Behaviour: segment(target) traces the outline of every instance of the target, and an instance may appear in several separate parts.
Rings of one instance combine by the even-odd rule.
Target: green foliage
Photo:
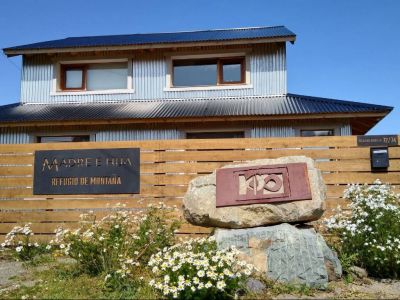
[[[49,252],[49,248],[44,244],[32,241],[32,237],[34,234],[30,227],[30,223],[23,226],[16,226],[6,235],[5,240],[1,245],[2,249],[6,249],[9,248],[14,249],[12,253],[14,258],[19,261],[33,261],[35,257]]]
[[[56,240],[50,243],[67,255],[76,260],[79,272],[94,276],[102,276],[105,288],[110,291],[134,289],[140,285],[142,275],[136,276],[147,262],[150,256],[165,247],[172,245],[175,237],[174,232],[179,226],[179,222],[168,217],[171,210],[161,205],[160,207],[149,206],[145,212],[135,212],[127,210],[122,206],[113,208],[112,213],[100,220],[96,220],[94,214],[87,214],[82,216],[81,225],[77,230],[59,229],[56,234]]]
[[[367,269],[368,273],[376,277],[383,277],[400,278],[400,200],[399,195],[394,193],[390,190],[390,186],[382,184],[378,180],[373,186],[362,185],[351,185],[345,192],[345,198],[351,201],[350,207],[352,211],[348,212],[339,210],[336,215],[325,221],[329,231],[335,235],[339,239],[334,245],[339,254],[341,260],[345,271],[352,265],[358,265]]]
[[[190,240],[164,249],[151,257],[148,264],[155,278],[150,281],[149,285],[162,293],[163,297],[185,299],[229,299],[234,297],[236,292],[242,288],[247,277],[253,273],[254,267],[246,262],[238,260],[239,252],[234,248],[222,250],[217,250],[217,246],[213,236],[207,239]]]

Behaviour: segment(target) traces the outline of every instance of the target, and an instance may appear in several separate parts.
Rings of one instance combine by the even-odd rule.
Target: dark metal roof
[[[145,119],[211,117],[264,116],[279,116],[294,115],[326,114],[343,113],[389,113],[393,107],[372,104],[290,94],[282,96],[268,97],[252,97],[230,98],[170,100],[166,99],[154,101],[139,101],[123,103],[96,103],[74,104],[13,104],[0,107],[0,123],[11,122],[30,122],[63,121],[105,120],[132,119]]]
[[[152,44],[175,43],[203,42],[214,41],[242,40],[285,37],[294,39],[296,35],[284,26],[277,26],[275,27],[255,27],[232,29],[210,30],[185,32],[163,33],[134,34],[122,35],[93,36],[81,37],[71,37],[63,39],[42,42],[11,47],[3,49],[6,54],[10,51],[44,49],[55,49],[85,47],[118,46],[141,45]]]

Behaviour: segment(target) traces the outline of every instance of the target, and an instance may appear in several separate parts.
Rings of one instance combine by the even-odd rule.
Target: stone
[[[266,285],[259,280],[254,278],[249,278],[246,283],[246,286],[249,291],[255,293],[261,293],[266,289]]]
[[[184,217],[191,223],[198,226],[228,228],[246,228],[284,223],[296,223],[317,220],[321,217],[325,210],[326,188],[322,178],[321,173],[315,166],[314,161],[310,158],[303,156],[291,156],[275,159],[265,159],[250,161],[244,163],[224,166],[223,168],[241,167],[263,165],[271,165],[303,162],[307,164],[309,181],[311,191],[312,199],[287,202],[279,202],[263,204],[253,204],[237,206],[223,207],[216,207],[216,171],[209,175],[197,177],[190,182],[188,189],[183,201]]]
[[[241,253],[240,258],[252,264],[269,279],[292,284],[304,284],[310,287],[323,289],[326,288],[329,280],[328,270],[325,262],[329,262],[333,277],[341,277],[342,273],[342,268],[335,252],[328,247],[321,235],[311,228],[299,228],[286,223],[277,225],[244,229],[216,229],[214,235],[220,250],[234,245]]]
[[[328,276],[329,281],[334,281],[339,280],[342,276],[342,272],[343,272],[341,264],[337,256],[336,252],[335,252],[330,249],[321,235],[317,234],[317,241],[319,245],[323,252],[325,266],[327,270]]]
[[[367,271],[363,268],[355,266],[353,266],[349,268],[349,273],[355,277],[359,279],[363,279],[368,277],[368,275]]]

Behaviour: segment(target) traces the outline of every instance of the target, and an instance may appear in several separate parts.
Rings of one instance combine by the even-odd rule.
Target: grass
[[[103,299],[153,299],[158,297],[149,286],[144,285],[137,290],[131,289],[128,287],[120,291],[109,291],[104,288],[104,276],[91,276],[77,273],[74,264],[56,264],[45,270],[37,270],[33,267],[25,276],[16,278],[16,284],[34,280],[34,286],[24,286],[19,284],[16,289],[11,290],[0,293],[0,298],[5,299],[19,299],[23,298],[30,299]]]
[[[295,298],[306,296],[311,297],[313,296],[319,291],[302,284],[291,284],[281,283],[271,280],[264,278],[257,278],[265,284],[266,288],[263,293],[249,293],[244,297],[247,299],[271,299],[279,295],[285,294],[295,296]]]

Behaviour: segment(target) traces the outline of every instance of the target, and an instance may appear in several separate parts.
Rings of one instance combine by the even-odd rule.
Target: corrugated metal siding
[[[147,99],[164,99],[222,97],[258,95],[281,95],[287,93],[286,82],[286,70],[285,47],[285,43],[275,43],[255,46],[253,50],[249,53],[250,73],[252,88],[240,89],[205,90],[201,91],[164,91],[166,82],[167,62],[162,52],[158,51],[151,55],[144,56],[133,60],[133,85],[135,92],[130,94],[107,94],[85,95],[63,95],[51,96],[53,72],[53,65],[49,57],[41,55],[34,56],[24,59],[21,86],[21,103],[28,103],[93,102],[123,101]],[[215,50],[219,49],[214,47]]]
[[[229,128],[236,130],[246,130],[251,138],[264,137],[290,137],[296,135],[296,129],[302,126],[308,126],[309,122],[291,120],[293,121],[257,122],[246,122],[234,123],[232,127],[228,127],[224,124],[214,125],[211,123],[203,124],[205,123],[180,124],[175,125],[171,124],[165,126],[156,124],[144,125],[124,125],[102,126],[72,129],[60,129],[60,127],[54,126],[43,127],[39,129],[35,129],[23,127],[17,128],[0,128],[0,144],[22,144],[32,142],[34,134],[73,134],[86,132],[95,136],[95,141],[116,141],[141,140],[184,139],[186,130],[194,130],[209,131],[210,129],[225,130]],[[338,133],[341,135],[351,135],[351,126],[346,121],[341,123],[336,122],[332,122],[332,127],[339,128]],[[314,125],[322,124],[326,126],[330,124],[325,122],[319,122]]]
[[[342,124],[342,126],[340,128],[340,135],[343,136],[348,136],[352,135],[351,125],[349,124]]]
[[[295,131],[293,127],[283,125],[279,126],[277,124],[276,126],[266,127],[256,127],[252,128],[250,133],[250,137],[254,138],[271,137],[290,137],[295,136]]]
[[[182,131],[175,129],[138,129],[126,127],[122,127],[122,128],[100,131],[96,133],[96,141],[100,142],[107,141],[118,141],[141,140],[157,140],[180,139],[185,137]]]
[[[0,144],[22,144],[29,143],[30,141],[30,136],[26,129],[27,128],[0,128]]]

